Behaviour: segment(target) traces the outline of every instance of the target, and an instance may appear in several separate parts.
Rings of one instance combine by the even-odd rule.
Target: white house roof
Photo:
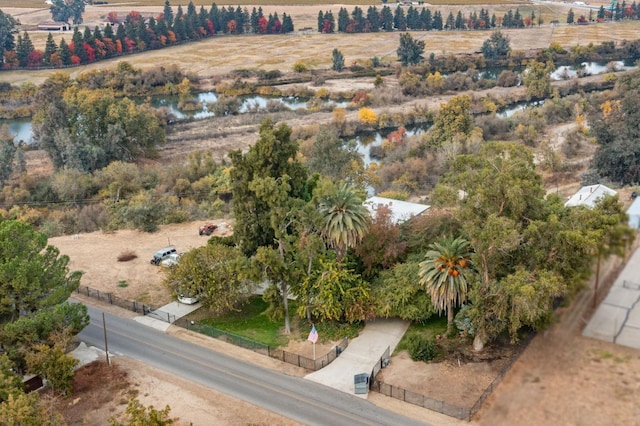
[[[617,192],[601,184],[600,184],[583,187],[571,197],[569,199],[565,204],[566,207],[572,207],[581,205],[589,207],[594,207],[598,200],[608,195],[612,196],[617,194]]]
[[[374,196],[365,200],[363,204],[370,212],[373,218],[375,217],[376,211],[381,204],[387,207],[391,210],[391,219],[394,224],[398,224],[407,220],[413,216],[419,215],[431,207],[423,204],[414,203],[381,197]]]
[[[633,202],[628,209],[626,213],[630,216],[635,215],[640,215],[640,197],[636,197]]]

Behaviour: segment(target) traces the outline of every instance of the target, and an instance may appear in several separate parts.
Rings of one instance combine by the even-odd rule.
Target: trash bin
[[[354,386],[355,394],[367,394],[369,387],[369,374],[363,373],[365,374],[358,374],[354,375]]]

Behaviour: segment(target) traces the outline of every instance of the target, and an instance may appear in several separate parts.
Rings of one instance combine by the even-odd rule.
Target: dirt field
[[[206,222],[220,225],[224,223],[229,224],[229,220],[220,219],[209,221],[203,221],[162,226],[160,231],[155,233],[145,233],[134,230],[121,230],[111,233],[97,232],[50,238],[48,243],[59,248],[62,254],[68,255],[71,260],[69,266],[71,270],[79,270],[84,273],[81,283],[86,286],[127,299],[134,300],[154,306],[161,306],[171,301],[169,292],[162,284],[164,273],[163,267],[150,264],[150,260],[158,249],[171,245],[175,246],[178,252],[183,252],[206,244],[208,237],[198,235],[198,226]],[[212,234],[220,236],[228,235],[231,231],[231,225],[222,225]],[[124,262],[117,261],[118,256],[125,252],[131,252],[137,255],[135,259]]]

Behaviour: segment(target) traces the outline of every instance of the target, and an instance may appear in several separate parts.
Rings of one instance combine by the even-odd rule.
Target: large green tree
[[[165,142],[165,132],[160,126],[160,120],[149,107],[137,104],[126,98],[118,99],[108,90],[96,90],[80,89],[70,83],[61,88],[51,87],[56,82],[46,83],[37,98],[42,101],[34,118],[34,138],[49,155],[56,167],[68,167],[86,171],[95,171],[117,160],[132,161],[142,157],[152,157],[156,155],[155,147]],[[59,77],[55,76],[51,78],[58,82]]]
[[[547,97],[552,94],[552,89],[550,75],[553,69],[553,63],[548,63],[540,62],[533,60],[528,65],[523,74],[523,83],[527,89],[527,93],[531,98],[538,99],[542,99]]]
[[[640,73],[636,72],[622,77],[615,88],[618,99],[608,100],[601,105],[600,109],[591,114],[590,120],[591,130],[598,144],[598,148],[593,157],[592,166],[600,177],[604,177],[624,185],[635,184],[640,181],[640,91],[638,87],[640,80]]]
[[[403,66],[418,64],[423,58],[422,55],[424,52],[425,42],[422,40],[416,40],[408,33],[404,33],[400,35],[400,43],[397,49],[397,54]]]
[[[455,307],[465,302],[469,288],[467,277],[472,273],[470,257],[471,253],[469,242],[462,238],[447,237],[433,243],[420,264],[420,282],[427,290],[436,309],[447,313],[447,335],[451,334],[453,328],[454,312]]]
[[[245,153],[238,151],[233,151],[229,154],[232,161],[231,175],[233,199],[233,212],[235,220],[234,237],[237,243],[247,255],[251,255],[261,246],[275,246],[275,231],[272,225],[272,206],[264,196],[258,196],[256,191],[261,185],[254,185],[254,181],[270,178],[288,185],[286,197],[302,198],[306,189],[307,171],[297,158],[298,148],[297,142],[291,140],[291,128],[283,123],[276,127],[276,123],[271,119],[265,119],[260,126],[260,136],[257,142]]]
[[[67,22],[71,19],[74,25],[78,25],[82,23],[82,15],[85,10],[85,0],[52,0],[52,4],[50,10],[52,17],[54,21]]]
[[[485,59],[492,60],[506,58],[509,54],[511,50],[510,43],[510,39],[499,31],[497,31],[492,33],[490,37],[483,44],[481,50]]]
[[[168,268],[165,283],[174,296],[198,296],[203,307],[216,314],[222,314],[236,310],[251,293],[251,282],[247,278],[246,273],[248,265],[248,259],[238,249],[211,242],[208,245],[194,249],[182,255],[178,263]]]
[[[311,173],[318,173],[323,176],[328,177],[336,181],[352,177],[363,168],[363,161],[357,150],[357,144],[353,141],[346,141],[338,137],[335,131],[323,124],[314,138],[309,150],[305,152],[307,158],[307,165]]]
[[[48,342],[53,333],[65,331],[72,335],[79,333],[89,322],[85,306],[81,304],[71,304],[66,301],[79,284],[82,272],[68,272],[69,257],[59,254],[58,249],[47,244],[47,236],[33,230],[30,226],[18,221],[0,221],[0,327],[0,346],[18,366],[21,370],[24,366],[24,356],[35,344]]]

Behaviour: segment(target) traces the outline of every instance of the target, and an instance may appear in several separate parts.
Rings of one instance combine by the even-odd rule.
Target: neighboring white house
[[[636,197],[635,199],[627,211],[629,227],[633,229],[640,229],[640,197]]]
[[[391,210],[391,219],[394,224],[397,224],[405,221],[426,211],[430,206],[422,204],[414,203],[381,197],[374,196],[365,200],[363,204],[370,212],[371,216],[375,218],[376,211],[379,206],[383,205],[387,207]]]
[[[598,200],[608,195],[614,196],[618,192],[600,184],[583,187],[571,197],[569,199],[565,204],[566,207],[585,206],[590,208],[594,207]]]

